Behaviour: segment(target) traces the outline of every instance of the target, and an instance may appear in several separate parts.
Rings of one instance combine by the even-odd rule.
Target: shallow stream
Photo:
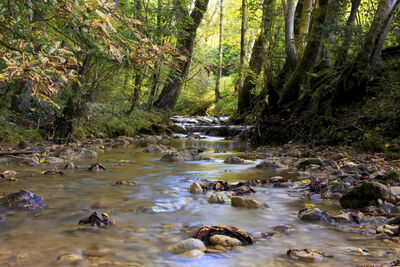
[[[317,266],[354,266],[362,264],[388,262],[397,259],[395,244],[357,234],[345,233],[323,225],[305,223],[298,220],[297,213],[304,204],[297,193],[287,188],[256,188],[255,198],[268,203],[269,208],[252,210],[236,208],[229,205],[209,204],[206,195],[193,195],[189,193],[189,186],[193,181],[216,180],[234,181],[274,176],[278,173],[255,169],[256,161],[247,161],[239,165],[224,164],[223,160],[229,155],[249,149],[244,142],[214,137],[210,137],[201,141],[175,140],[173,145],[177,148],[189,147],[193,145],[211,147],[210,152],[203,153],[203,157],[211,157],[211,161],[190,162],[169,164],[160,161],[162,154],[143,153],[141,148],[133,146],[117,149],[107,150],[96,159],[106,167],[106,172],[96,172],[65,170],[65,175],[49,176],[40,174],[46,166],[15,169],[18,173],[18,183],[0,182],[0,191],[4,193],[15,192],[22,188],[41,196],[49,207],[38,211],[0,211],[8,220],[0,225],[0,265],[53,266],[59,256],[65,253],[82,253],[84,260],[78,266],[286,266],[309,266],[310,264],[289,259],[285,252],[291,248],[315,248],[331,255]],[[221,254],[206,254],[200,258],[188,259],[164,252],[165,248],[188,237],[189,231],[204,225],[226,224],[237,227],[247,232],[271,232],[273,226],[285,224],[293,225],[299,231],[289,235],[281,234],[241,250],[235,250]],[[118,222],[113,227],[96,231],[79,231],[78,221],[94,211],[106,212]],[[374,257],[350,253],[348,247],[362,248],[375,253]],[[136,181],[136,186],[114,185],[117,180]],[[340,210],[337,204],[314,203],[334,211]],[[88,166],[94,161],[78,162],[79,166]],[[213,149],[224,149],[227,153],[213,153]]]

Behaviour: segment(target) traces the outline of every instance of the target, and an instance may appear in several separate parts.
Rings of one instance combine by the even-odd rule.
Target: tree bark
[[[307,45],[303,54],[298,64],[285,85],[278,104],[282,105],[288,103],[289,101],[296,100],[298,96],[300,89],[303,84],[305,80],[306,73],[311,70],[317,56],[317,52],[322,42],[323,37],[325,30],[324,30],[328,14],[328,0],[319,0],[319,5],[318,9],[314,9],[314,12],[316,12],[315,18],[313,21],[312,29],[310,34],[313,38],[308,41]]]
[[[343,70],[337,84],[336,93],[334,97],[334,103],[338,105],[350,101],[356,97],[362,95],[365,90],[365,86],[370,77],[370,75],[381,52],[387,36],[392,20],[397,8],[400,4],[400,0],[380,0],[378,6],[374,19],[361,49],[358,53],[356,59]]]
[[[274,7],[274,0],[263,0],[263,12],[261,26],[261,30],[254,44],[249,64],[250,72],[245,78],[242,90],[239,92],[238,105],[238,113],[243,114],[247,113],[251,107],[251,103],[254,96],[254,92],[253,91],[256,87],[256,82],[262,70],[265,58],[265,49],[266,39],[269,34],[269,26],[272,21],[272,11]]]
[[[285,1],[286,0],[282,0],[282,4],[284,13],[285,23],[285,45],[287,58],[291,68],[293,71],[296,67],[297,63],[297,59],[295,41],[294,29],[295,11],[295,0],[287,0],[286,4]]]
[[[172,114],[184,82],[188,75],[190,66],[196,33],[199,26],[207,9],[209,0],[196,0],[194,8],[189,17],[185,16],[182,24],[184,28],[182,33],[178,34],[177,43],[177,50],[186,57],[186,60],[182,60],[176,59],[177,70],[170,70],[169,77],[170,82],[164,87],[158,99],[155,103],[155,106],[166,111],[170,114]]]
[[[299,36],[298,41],[299,39],[298,45],[300,50],[303,50],[306,45],[306,38],[309,31],[310,26],[311,12],[312,12],[313,0],[304,0],[302,12],[300,22]]]
[[[241,27],[241,32],[240,53],[240,57],[238,79],[237,84],[235,87],[235,92],[240,92],[243,86],[243,70],[246,54],[245,44],[246,28],[246,1],[248,0],[242,0],[242,6]]]
[[[361,1],[362,0],[352,0],[351,6],[351,10],[350,14],[346,23],[346,30],[344,36],[344,40],[342,44],[341,48],[338,53],[336,60],[335,65],[338,68],[342,67],[346,62],[349,48],[350,48],[351,41],[352,37],[352,33],[356,17]]]
[[[218,102],[220,99],[220,82],[222,77],[223,55],[223,0],[220,0],[220,13],[219,42],[219,55],[218,70],[218,74],[216,82],[215,93],[215,102]]]

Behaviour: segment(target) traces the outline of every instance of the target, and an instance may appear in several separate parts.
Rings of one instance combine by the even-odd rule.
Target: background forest
[[[358,144],[369,150],[397,149],[400,135],[400,27],[399,0],[362,1],[358,0],[139,0],[104,1],[100,0],[73,1],[41,0],[5,0],[0,2],[0,77],[1,141],[15,143],[25,141],[82,139],[101,133],[109,137],[142,133],[151,134],[166,130],[160,124],[165,123],[171,114],[192,115],[231,116],[231,123],[256,124],[252,140],[259,143],[297,140],[331,144]]]

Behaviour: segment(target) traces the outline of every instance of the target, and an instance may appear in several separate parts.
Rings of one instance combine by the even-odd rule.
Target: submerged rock
[[[73,253],[67,253],[69,254],[64,254],[59,256],[57,260],[57,263],[60,264],[64,264],[71,263],[69,264],[76,263],[82,261],[83,261],[83,257],[79,254]]]
[[[99,213],[95,212],[90,215],[90,216],[83,218],[79,221],[79,224],[89,224],[92,226],[103,227],[107,227],[111,225],[115,224],[115,221],[111,219],[109,215],[105,213],[97,214]]]
[[[14,177],[17,173],[16,171],[12,170],[8,170],[4,171],[1,175],[0,173],[0,178],[7,178]]]
[[[132,181],[118,180],[120,181],[116,181],[115,184],[118,185],[123,185],[132,186],[136,186],[137,184],[137,183]]]
[[[285,166],[276,161],[272,159],[268,159],[263,161],[257,165],[256,164],[256,168],[265,169],[269,169],[267,168],[274,169],[278,169],[285,168]]]
[[[240,164],[244,162],[244,160],[236,156],[230,156],[224,160],[224,163],[229,164]]]
[[[38,157],[36,156],[9,156],[8,159],[8,163],[21,166],[35,166],[40,164],[40,161]]]
[[[203,252],[207,249],[206,248],[204,244],[201,240],[195,238],[191,238],[186,240],[185,240],[171,246],[166,249],[167,252],[174,254],[181,255],[185,253],[187,253],[194,250],[198,250]]]
[[[253,241],[251,237],[245,232],[235,227],[226,225],[217,225],[215,226],[205,226],[198,229],[194,235],[194,238],[196,238],[200,239],[203,243],[207,245],[210,244],[210,238],[215,235],[222,235],[231,237],[236,239],[240,241],[242,245],[252,245]]]
[[[161,144],[150,144],[142,150],[144,151],[142,152],[151,153],[159,153],[163,152],[166,153],[172,151],[176,151],[172,148]]]
[[[88,166],[88,170],[91,171],[104,171],[106,170],[104,166],[100,163],[93,163],[89,168]]]
[[[12,193],[8,194],[2,198],[0,198],[0,206],[1,206],[12,209],[27,209],[32,210],[45,208],[46,206],[45,204],[40,197],[30,192],[21,189],[19,192]]]
[[[161,161],[166,162],[175,162],[192,161],[205,160],[209,160],[209,158],[205,158],[200,156],[201,150],[200,152],[198,148],[194,148],[190,149],[186,149],[176,152],[171,152],[165,155],[161,158]]]
[[[323,253],[315,249],[311,249],[308,248],[300,250],[298,249],[290,249],[287,251],[287,255],[291,258],[307,262],[318,262],[322,261],[324,256]]]
[[[239,196],[233,196],[231,199],[232,206],[236,207],[251,208],[258,208],[267,207],[268,205],[257,200],[252,198],[247,198]]]
[[[382,184],[375,182],[366,182],[359,186],[354,188],[343,195],[340,200],[340,203],[343,208],[358,209],[366,207],[372,205],[377,205],[379,200],[391,200],[391,193],[388,187]]]
[[[215,245],[219,245],[225,247],[233,247],[241,245],[241,241],[235,238],[229,236],[223,235],[217,235],[219,234],[211,236],[209,240],[210,244]]]

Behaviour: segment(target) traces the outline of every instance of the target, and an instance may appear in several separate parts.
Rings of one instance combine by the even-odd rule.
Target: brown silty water
[[[387,262],[397,259],[396,245],[359,234],[345,233],[327,226],[300,222],[296,214],[304,204],[297,193],[290,192],[290,188],[257,188],[253,197],[267,203],[269,208],[252,210],[236,208],[229,205],[209,204],[206,195],[193,195],[189,193],[189,186],[193,181],[214,180],[235,181],[273,176],[279,173],[255,169],[256,161],[247,161],[239,165],[224,164],[223,160],[229,155],[249,148],[241,141],[213,137],[199,141],[175,140],[174,147],[179,148],[195,145],[226,150],[227,153],[204,152],[203,156],[210,157],[210,161],[189,162],[168,164],[160,161],[161,153],[152,154],[142,152],[142,148],[131,146],[119,149],[106,150],[98,159],[108,169],[104,172],[89,172],[85,170],[65,170],[65,174],[60,176],[48,176],[40,174],[45,168],[50,170],[53,166],[30,167],[17,169],[19,181],[15,183],[0,182],[1,192],[8,193],[17,191],[22,188],[41,196],[49,207],[38,211],[0,211],[8,220],[0,225],[0,265],[54,266],[59,256],[65,253],[80,253],[84,259],[77,266],[307,266],[311,265],[290,259],[285,255],[289,248],[316,248],[330,255],[319,266],[354,266],[362,264]],[[220,254],[206,254],[199,258],[189,259],[166,253],[165,249],[172,244],[188,238],[190,230],[206,225],[232,225],[250,233],[271,231],[272,226],[286,224],[293,225],[299,231],[288,235],[278,235],[241,250],[234,250]],[[78,224],[78,220],[94,211],[106,212],[118,222],[114,226],[96,231],[82,231]],[[374,256],[364,256],[348,252],[350,247],[362,248],[372,252]],[[337,211],[341,208],[335,203],[320,203],[315,204]],[[135,181],[137,186],[114,185],[117,180]],[[91,162],[76,162],[81,166],[88,166]]]

